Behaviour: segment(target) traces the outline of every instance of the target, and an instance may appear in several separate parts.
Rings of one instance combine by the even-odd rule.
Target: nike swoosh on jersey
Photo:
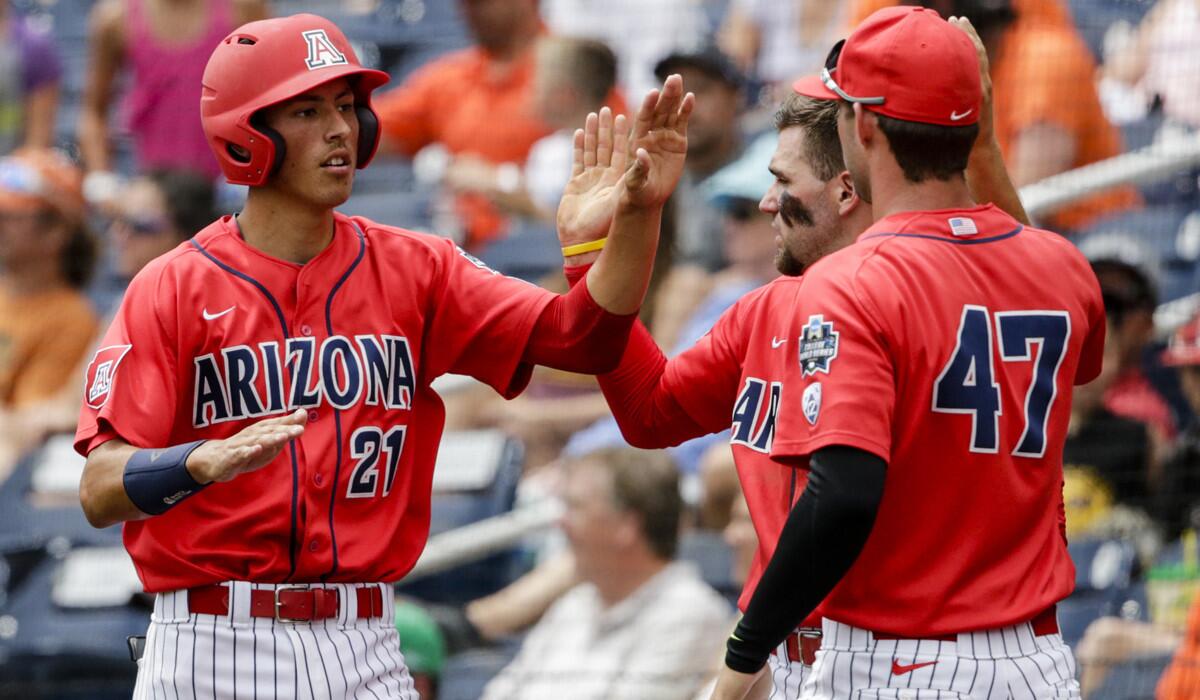
[[[933,661],[920,663],[916,663],[909,665],[902,665],[895,659],[893,659],[892,668],[892,674],[897,676],[906,674],[917,669],[933,665],[937,663],[937,661]]]
[[[949,118],[953,121],[958,121],[965,118],[973,112],[975,108],[972,108],[960,114],[953,110]]]
[[[773,336],[772,341],[772,348],[776,349],[780,347],[786,343],[786,338],[781,340]]]
[[[202,315],[204,319],[209,321],[214,320],[232,311],[236,308],[236,304],[227,309],[218,313],[213,314],[207,311],[206,307],[202,311]]]

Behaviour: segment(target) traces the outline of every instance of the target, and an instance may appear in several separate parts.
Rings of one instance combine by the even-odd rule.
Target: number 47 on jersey
[[[995,378],[992,313],[984,306],[965,305],[962,312],[955,350],[934,384],[932,411],[936,412],[972,415],[972,431],[970,451],[980,453],[999,453],[999,418],[1002,413],[1000,387]],[[1002,362],[1034,361],[1033,377],[1024,400],[1024,428],[1012,455],[1039,458],[1045,454],[1047,422],[1057,393],[1057,376],[1066,351],[1071,330],[1070,316],[1066,311],[996,311],[994,328]]]

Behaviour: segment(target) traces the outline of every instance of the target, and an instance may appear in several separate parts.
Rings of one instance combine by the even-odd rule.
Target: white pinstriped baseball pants
[[[1059,633],[1036,636],[1028,623],[984,631],[957,635],[957,641],[921,640],[876,640],[870,631],[825,619],[822,646],[799,696],[803,700],[1042,700],[1081,697],[1073,655]]]
[[[767,700],[794,700],[799,697],[799,693],[804,681],[812,672],[812,667],[801,662],[789,660],[786,641],[769,657],[768,664],[772,679],[772,688]]]
[[[230,615],[189,614],[186,591],[175,591],[157,595],[132,700],[184,700],[267,699],[340,700],[344,698],[417,700],[418,696],[403,659],[394,622],[394,601],[390,587],[383,585],[384,616],[377,618],[357,619],[355,587],[347,584],[324,584],[328,588],[341,588],[339,616],[324,621],[291,623],[249,616],[251,589],[274,589],[276,585],[227,582],[230,587]]]

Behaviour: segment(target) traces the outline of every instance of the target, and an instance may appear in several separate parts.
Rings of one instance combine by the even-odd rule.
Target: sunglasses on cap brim
[[[820,76],[823,84],[844,101],[869,105],[877,105],[885,103],[885,97],[881,96],[867,97],[861,97],[853,96],[844,91],[837,83],[833,75],[836,71],[839,57],[847,40],[843,39],[835,43],[827,57]]]

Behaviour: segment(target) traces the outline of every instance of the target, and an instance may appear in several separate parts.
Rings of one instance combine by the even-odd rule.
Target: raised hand
[[[645,207],[661,206],[672,193],[682,173],[687,150],[687,125],[696,100],[692,93],[684,94],[681,75],[675,74],[667,78],[661,90],[651,91],[644,99],[635,121],[629,144],[631,164],[623,182],[622,203]]]
[[[307,416],[303,409],[298,409],[286,415],[262,420],[247,427],[227,439],[208,441],[196,448],[188,457],[187,467],[192,476],[200,483],[229,481],[241,474],[254,471],[265,466],[275,459],[289,441],[303,434]]]
[[[572,176],[566,187],[557,212],[557,229],[561,245],[565,247],[598,239],[606,235],[617,204],[620,191],[619,186],[627,165],[629,128],[626,116],[620,115],[614,119],[610,110],[606,107],[598,113],[589,114],[583,128],[575,131]]]
[[[673,75],[666,80],[662,89],[649,92],[640,107],[631,135],[627,119],[622,115],[613,118],[608,107],[589,115],[583,128],[575,131],[572,179],[567,184],[557,214],[557,226],[560,242],[564,247],[598,239],[606,235],[618,203],[634,206],[651,207],[661,206],[673,190],[681,174],[687,149],[686,129],[695,99],[691,94],[684,95],[681,76]]]

